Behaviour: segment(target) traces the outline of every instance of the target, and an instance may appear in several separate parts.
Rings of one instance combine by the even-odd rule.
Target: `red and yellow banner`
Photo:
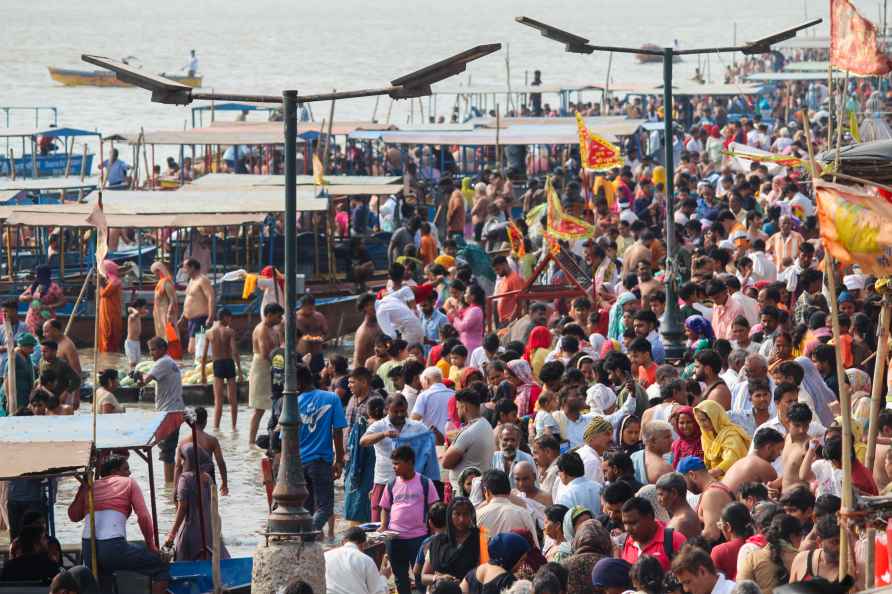
[[[547,228],[546,233],[563,240],[572,241],[594,237],[596,229],[593,225],[579,218],[564,212],[560,199],[552,184],[552,180],[550,176],[546,179]]]
[[[892,71],[892,62],[881,50],[878,45],[877,30],[874,24],[859,14],[850,0],[831,0],[830,5],[831,36],[830,51],[830,62],[834,67],[860,75],[884,75]]]
[[[775,163],[783,167],[801,167],[803,164],[803,160],[799,158],[787,155],[767,154],[763,154],[740,151],[722,151],[725,156],[741,158],[757,162],[766,162]]]
[[[577,111],[576,116],[578,128],[581,167],[586,170],[599,171],[612,169],[623,165],[624,161],[619,148],[601,136],[589,131],[581,115]]]
[[[865,273],[880,276],[892,275],[892,204],[884,200],[878,200],[875,195],[851,187],[825,182],[816,182],[817,207],[821,238],[827,250],[843,265],[858,264]]]
[[[526,255],[523,234],[518,226],[513,221],[509,221],[507,228],[507,234],[511,249],[512,255],[518,258],[524,257]]]

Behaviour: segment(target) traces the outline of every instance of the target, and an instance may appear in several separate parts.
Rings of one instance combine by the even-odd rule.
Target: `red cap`
[[[418,286],[412,287],[416,302],[424,301],[426,299],[431,296],[434,290],[434,285],[430,283],[428,283]]]

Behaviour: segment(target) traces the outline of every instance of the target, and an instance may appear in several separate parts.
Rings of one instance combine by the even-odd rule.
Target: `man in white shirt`
[[[509,497],[510,493],[509,476],[501,470],[493,469],[488,471],[483,475],[482,484],[486,503],[480,507],[477,513],[477,519],[478,525],[486,529],[490,536],[505,532],[510,532],[516,529],[528,529],[534,541],[538,544],[536,523],[528,509],[515,504]]]
[[[556,504],[564,505],[570,509],[578,505],[582,506],[591,511],[596,516],[601,515],[601,492],[604,485],[587,480],[584,475],[585,469],[581,459],[577,453],[570,452],[561,455],[558,461],[559,481],[556,481],[557,491],[553,498]]]
[[[360,548],[366,541],[365,531],[357,527],[352,527],[345,532],[343,545],[324,552],[325,570],[326,594],[386,594],[388,590],[388,579],[380,573],[372,558],[364,553]]]
[[[392,338],[400,337],[410,345],[423,344],[424,334],[423,326],[415,308],[416,298],[423,299],[427,296],[423,294],[429,284],[421,287],[405,286],[387,295],[375,304],[376,317],[381,331]],[[428,296],[431,291],[427,291]]]
[[[672,570],[681,585],[688,594],[731,594],[734,590],[736,584],[717,571],[709,553],[698,547],[684,547],[677,555],[672,563]]]
[[[584,475],[586,479],[599,483],[603,483],[604,479],[602,467],[602,456],[612,441],[613,425],[603,417],[597,416],[592,418],[584,433],[584,444],[576,451],[583,463],[585,471]]]
[[[411,414],[411,419],[422,423],[436,432],[437,443],[442,444],[444,440],[448,418],[448,403],[454,392],[443,384],[442,371],[436,367],[428,367],[421,375],[422,392],[419,393]]]

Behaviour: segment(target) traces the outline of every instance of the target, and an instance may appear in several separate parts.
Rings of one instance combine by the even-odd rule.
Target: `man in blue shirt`
[[[300,434],[300,453],[306,482],[309,493],[305,506],[313,515],[313,530],[321,530],[333,513],[334,499],[333,480],[340,477],[344,466],[344,438],[343,431],[347,424],[341,401],[335,393],[314,389],[312,373],[309,368],[298,364],[296,372],[299,395],[298,400],[301,419]]]
[[[106,186],[107,189],[126,189],[129,185],[128,171],[129,167],[126,163],[118,158],[118,149],[112,149],[110,160],[104,161],[101,168],[105,170]]]
[[[433,306],[437,298],[437,294],[435,290],[419,304],[422,313],[421,318],[424,334],[424,351],[426,356],[429,353],[432,346],[440,343],[441,339],[440,332],[443,326],[448,325],[448,319],[446,315]]]
[[[584,464],[577,452],[569,452],[561,455],[558,461],[558,474],[561,485],[557,488],[555,503],[572,508],[577,505],[586,508],[595,516],[601,514],[601,504],[600,497],[603,486],[599,483],[586,479],[584,475],[585,471]]]

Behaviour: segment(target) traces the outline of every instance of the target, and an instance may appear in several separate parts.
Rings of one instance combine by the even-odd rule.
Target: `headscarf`
[[[155,293],[162,296],[165,292],[165,286],[167,282],[173,282],[172,276],[165,265],[160,262],[154,262],[149,269],[155,274],[158,279],[155,286]]]
[[[501,567],[507,571],[510,572],[530,550],[531,546],[522,536],[511,532],[497,534],[491,538],[488,544],[489,564]]]
[[[527,363],[532,363],[532,358],[537,349],[543,348],[547,349],[551,347],[553,338],[549,329],[544,326],[535,326],[530,333],[528,341],[523,354],[523,358]]]
[[[569,509],[564,516],[563,523],[562,525],[565,543],[572,543],[575,537],[575,533],[574,524],[576,519],[581,515],[586,513],[595,516],[587,507],[580,505],[576,505]]]
[[[31,290],[32,294],[39,286],[42,294],[49,290],[51,283],[51,268],[47,265],[39,265],[34,269],[35,279],[31,286]]]
[[[624,292],[619,296],[609,312],[608,325],[608,338],[618,340],[622,340],[623,328],[623,306],[628,303],[638,298],[631,292]]]
[[[586,393],[588,403],[591,411],[603,415],[617,403],[617,397],[614,391],[609,387],[600,383],[596,383],[589,387]]]
[[[432,567],[435,572],[448,574],[462,580],[466,574],[480,564],[480,531],[476,524],[475,506],[467,497],[455,497],[447,508],[447,522],[446,533],[435,536],[431,543],[430,556]],[[468,536],[462,543],[457,543],[454,525],[452,521],[452,513],[457,506],[465,506],[470,510],[471,518],[471,525]]]
[[[678,437],[672,444],[673,466],[675,469],[682,458],[689,456],[695,456],[703,459],[703,446],[701,440],[701,430],[699,425],[696,421],[693,408],[689,406],[681,406],[676,409],[670,418],[670,421]],[[687,415],[692,419],[694,430],[694,435],[687,437],[682,436],[678,425],[679,415]]]
[[[809,393],[813,401],[816,413],[820,421],[825,427],[829,427],[833,420],[833,414],[828,406],[837,399],[833,391],[827,386],[813,362],[807,357],[802,356],[795,359],[795,362],[803,368],[804,372],[803,380],[800,385]]]
[[[590,519],[580,524],[572,540],[572,549],[574,555],[583,554],[597,554],[607,556],[611,555],[612,549],[612,543],[609,532],[605,529],[601,523],[594,519]]]
[[[460,372],[459,382],[462,388],[467,388],[471,382],[469,381],[472,376],[476,374],[482,376],[482,372],[475,367],[466,367]]]
[[[508,370],[522,383],[515,390],[515,403],[518,408],[518,415],[521,417],[531,414],[534,409],[541,388],[535,383],[530,363],[523,359],[516,359],[511,361],[507,365]]]
[[[709,418],[715,433],[703,431],[701,435],[701,440],[705,457],[704,460],[711,469],[724,458],[724,452],[742,444],[733,442],[742,441],[744,456],[750,444],[750,437],[741,427],[732,421],[722,406],[713,400],[706,400],[696,405],[695,410],[701,411]]]
[[[872,381],[870,375],[864,371],[853,366],[845,371],[849,381],[849,388],[853,395],[857,392],[865,392],[869,394],[871,393]]]
[[[685,319],[685,327],[694,332],[701,338],[705,338],[712,342],[715,338],[715,336],[710,322],[706,318],[701,315],[692,315]]]
[[[539,548],[534,544],[533,537],[530,531],[526,529],[514,529],[510,532],[518,535],[525,539],[530,547],[524,560],[525,563],[531,570],[534,574],[543,565],[547,563],[546,559]]]
[[[614,428],[614,441],[615,445],[618,450],[627,454],[631,454],[644,448],[640,440],[634,444],[630,445],[627,445],[622,442],[622,433],[629,423],[634,422],[638,422],[640,425],[640,418],[633,414],[624,416],[619,424]]]
[[[857,460],[863,464],[866,456],[867,449],[867,445],[863,440],[865,422],[857,419],[852,419],[851,427],[852,433],[852,441]],[[834,421],[837,424],[841,426],[843,424],[841,416],[837,416]]]

